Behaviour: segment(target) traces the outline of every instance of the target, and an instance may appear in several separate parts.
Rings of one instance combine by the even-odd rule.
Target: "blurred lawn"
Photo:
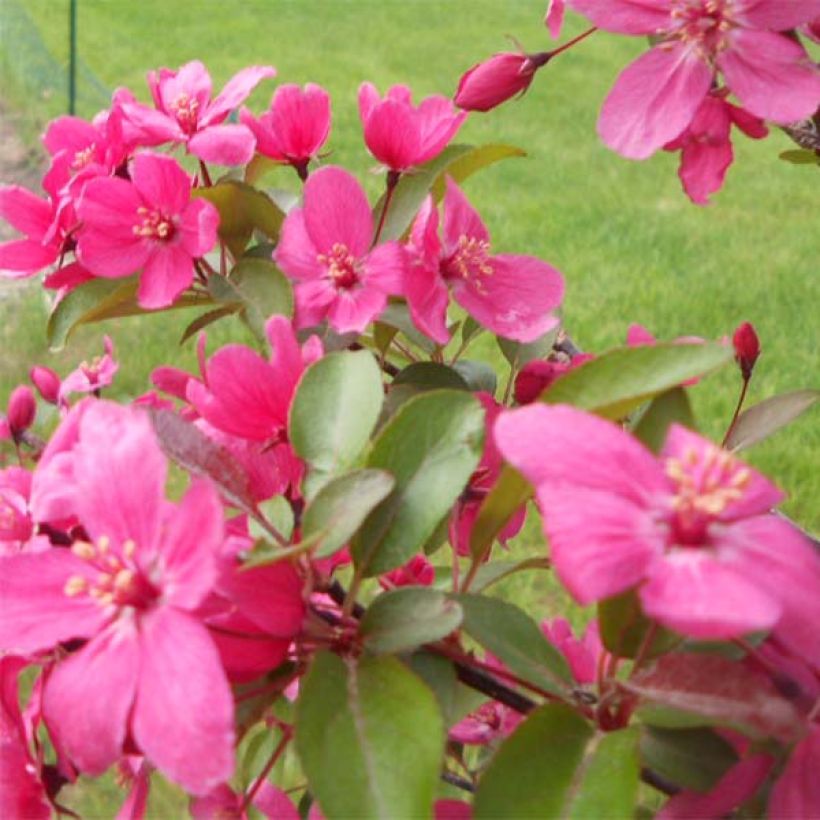
[[[629,163],[604,149],[594,133],[598,107],[620,68],[645,47],[640,41],[597,34],[544,69],[525,98],[489,114],[473,116],[459,134],[460,142],[510,142],[529,151],[529,158],[501,164],[468,182],[468,193],[487,221],[498,249],[543,256],[566,274],[565,325],[581,347],[595,352],[623,342],[629,322],[641,322],[662,339],[690,333],[713,339],[727,334],[744,319],[756,324],[764,349],[752,386],[750,402],[787,390],[818,385],[820,236],[816,216],[816,171],[780,162],[776,154],[792,145],[779,131],[762,144],[738,139],[737,163],[712,207],[696,208],[680,192],[674,156],[662,154],[644,163]],[[375,198],[383,184],[362,144],[356,102],[358,83],[372,79],[382,91],[391,83],[408,83],[418,96],[452,92],[462,71],[494,51],[510,49],[503,35],[515,35],[530,51],[551,47],[541,20],[544,2],[484,0],[305,0],[301,2],[196,0],[184,2],[79,0],[79,54],[108,89],[124,84],[146,99],[145,70],[201,58],[212,71],[216,91],[238,69],[252,63],[274,63],[280,82],[319,82],[331,92],[334,108],[331,161],[358,172]],[[0,398],[2,402],[35,361],[66,372],[78,361],[98,352],[103,331],[114,336],[121,364],[115,394],[126,399],[146,390],[151,369],[163,361],[194,368],[193,349],[176,344],[186,317],[178,313],[83,328],[59,356],[47,353],[44,338],[47,305],[35,284],[0,293]],[[811,529],[820,529],[819,490],[820,427],[816,412],[750,453],[748,458],[792,493],[786,510]],[[29,55],[24,44],[2,40],[0,71],[2,98],[19,112],[28,139],[64,107],[64,93],[55,80],[47,93],[32,93],[25,85]],[[704,432],[720,438],[733,409],[740,377],[731,368],[692,390]],[[64,64],[67,54],[67,1],[26,0],[25,6],[54,60]],[[549,584],[545,589],[528,574],[504,583],[511,598],[538,599],[541,612],[562,610],[565,598]],[[209,332],[210,349],[240,332],[235,324],[221,323]],[[541,538],[533,516],[513,554],[530,549]],[[266,104],[275,85],[268,81],[250,100],[256,111]],[[296,188],[294,175],[284,170],[275,184]],[[582,20],[569,19],[566,37],[583,30]],[[497,359],[490,344],[475,349]]]

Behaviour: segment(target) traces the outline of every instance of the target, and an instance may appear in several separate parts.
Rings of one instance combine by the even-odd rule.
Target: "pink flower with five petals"
[[[168,306],[192,283],[194,275],[193,260],[209,251],[217,241],[218,212],[212,204],[204,200],[191,198],[191,180],[174,158],[145,152],[133,160],[130,181],[119,178],[96,178],[86,184],[78,209],[83,225],[78,241],[78,254],[83,264],[96,276],[107,278],[125,277],[142,269],[137,301],[144,308],[158,308]]]

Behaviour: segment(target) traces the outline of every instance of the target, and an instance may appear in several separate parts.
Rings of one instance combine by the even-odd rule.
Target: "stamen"
[[[86,579],[78,575],[68,577],[64,587],[64,594],[69,597],[74,597],[86,590],[87,584]]]

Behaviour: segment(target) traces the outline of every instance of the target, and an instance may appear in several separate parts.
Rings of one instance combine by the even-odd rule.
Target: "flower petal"
[[[252,159],[255,146],[255,138],[251,130],[242,124],[224,124],[209,126],[199,131],[191,137],[188,143],[188,150],[203,161],[226,166],[233,166],[244,165]]]
[[[174,158],[150,153],[136,155],[132,164],[132,178],[133,184],[148,206],[158,208],[167,218],[180,214],[190,199],[191,181],[188,175]]]
[[[317,260],[318,252],[308,232],[303,208],[294,208],[287,215],[283,223],[279,241],[273,255],[274,260],[286,275],[293,279],[302,280],[310,280],[319,278],[323,273],[323,268]]]
[[[667,27],[671,23],[670,0],[569,0],[568,4],[571,9],[585,16],[597,27],[605,31],[624,34],[641,35],[655,34]]]
[[[261,66],[257,65],[244,68],[231,78],[217,97],[209,105],[200,121],[201,125],[210,125],[218,123],[225,119],[229,113],[242,103],[263,79],[276,77],[276,69],[271,66]]]
[[[766,29],[774,31],[785,31],[810,22],[820,15],[820,0],[745,0],[734,0],[732,6],[732,16],[737,22],[746,27],[754,29]]]
[[[193,282],[194,270],[192,258],[181,245],[169,243],[157,246],[145,264],[140,279],[138,294],[138,302],[141,307],[154,309],[169,306]]]
[[[478,213],[452,178],[448,177],[444,202],[444,222],[443,229],[445,252],[449,254],[454,251],[461,237],[478,240],[484,242],[489,242],[490,238],[489,233]]]

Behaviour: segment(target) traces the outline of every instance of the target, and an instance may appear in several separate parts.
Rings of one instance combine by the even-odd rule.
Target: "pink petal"
[[[210,75],[202,62],[198,60],[194,60],[183,65],[176,72],[165,69],[160,69],[158,79],[152,92],[154,96],[158,97],[164,109],[170,112],[177,99],[184,96],[196,101],[199,106],[199,112],[203,112],[209,103],[212,91],[212,84]],[[148,78],[150,87],[153,83],[152,72]]]
[[[693,202],[700,205],[708,204],[710,196],[721,189],[727,171],[733,161],[733,148],[728,140],[722,144],[714,145],[698,141],[693,141],[683,148],[679,170],[679,177],[686,193]]]
[[[760,139],[768,136],[769,130],[763,121],[741,108],[737,106],[729,104],[728,109],[732,122],[747,136],[754,139]]]
[[[548,0],[548,3],[544,22],[552,38],[557,40],[560,36],[565,12],[565,4],[566,0]]]
[[[254,807],[270,820],[300,820],[300,814],[287,794],[282,790],[272,785],[269,781],[265,781],[254,797],[253,802]]]
[[[552,312],[560,306],[564,292],[564,280],[560,273],[549,265],[534,257],[514,255],[500,255],[487,259],[493,274],[455,281],[452,294],[456,301],[481,324],[500,336],[529,343],[540,337],[557,325],[558,319]]]
[[[315,155],[327,139],[330,129],[330,97],[324,89],[317,85],[308,82],[303,91],[298,85],[288,84],[279,87],[273,97],[270,124],[272,133],[282,154],[289,159],[305,160]],[[258,147],[261,153],[266,152]]]
[[[161,772],[193,794],[204,794],[231,777],[234,764],[233,700],[217,651],[205,628],[191,617],[170,607],[161,607],[142,618],[140,638],[141,660],[132,724],[135,739],[148,758]]]
[[[774,31],[784,31],[795,28],[809,22],[814,18],[820,15],[820,0],[734,0],[732,7],[732,16],[737,22],[746,27],[754,29],[768,29]]]
[[[271,346],[270,366],[275,371],[278,385],[278,391],[285,398],[285,403],[289,403],[291,397],[306,365],[290,320],[283,316],[274,315],[267,322],[265,328],[267,338]],[[317,358],[322,356],[320,351]]]
[[[633,323],[628,328],[626,340],[628,346],[652,345],[656,343],[656,339],[646,328],[639,324]]]
[[[617,33],[639,35],[655,34],[667,28],[672,23],[669,0],[569,0],[568,4],[571,9],[585,16],[597,27],[603,30]]]
[[[141,307],[153,309],[167,306],[173,303],[180,294],[191,285],[194,277],[194,270],[192,258],[181,245],[155,243],[155,249],[145,264],[140,279],[138,294],[138,302]]]
[[[715,818],[727,816],[755,793],[765,780],[772,768],[775,759],[765,754],[755,754],[745,758],[733,766],[728,771],[709,792],[703,793],[686,790],[680,792],[667,801],[656,816],[657,820],[694,820],[698,818]],[[772,814],[773,818],[784,815]]]
[[[327,279],[318,279],[313,281],[305,282],[298,284],[295,290],[296,309],[294,322],[297,329],[314,327],[322,323],[327,315],[330,305],[337,299],[337,291]]]
[[[355,258],[362,258],[370,248],[373,232],[373,221],[370,207],[364,192],[356,179],[348,172],[338,167],[327,166],[311,174],[304,187],[304,218],[307,231],[318,253],[328,253],[335,244],[343,244]]]
[[[365,125],[372,112],[376,105],[380,102],[381,98],[376,88],[372,83],[365,82],[360,85],[358,93],[358,102],[360,118],[363,125]]]
[[[0,217],[6,221],[19,232],[34,239],[41,240],[50,226],[53,216],[52,207],[48,201],[40,198],[26,188],[16,185],[0,186]]]
[[[820,809],[820,779],[816,776],[820,765],[820,725],[815,725],[808,736],[798,744],[792,753],[781,776],[775,784],[772,790],[768,806],[768,817],[786,820],[804,820],[817,816]]]
[[[49,265],[58,259],[58,251],[52,247],[43,246],[37,241],[23,239],[0,243],[0,274],[5,278],[23,278],[9,272],[19,272],[24,276],[35,272]]]
[[[255,138],[251,130],[241,124],[224,124],[209,126],[199,131],[191,137],[188,143],[188,150],[203,161],[226,166],[235,166],[247,164],[253,157],[255,145]]]
[[[210,125],[218,123],[225,119],[230,112],[239,106],[263,79],[276,77],[276,70],[271,66],[250,66],[241,70],[229,80],[222,91],[208,107],[200,121],[201,125]]]
[[[217,494],[210,481],[199,479],[194,481],[182,501],[165,524],[160,545],[160,553],[164,556],[166,573],[163,580],[163,592],[169,603],[178,608],[189,610],[195,608],[213,587],[216,579],[216,555],[224,539],[223,511]]]
[[[50,122],[42,138],[43,144],[49,154],[53,156],[61,151],[65,151],[72,155],[89,147],[99,141],[101,135],[92,123],[75,116],[60,116]]]
[[[150,207],[159,209],[167,217],[179,215],[190,199],[191,181],[188,175],[174,158],[150,153],[136,155],[132,164],[132,180],[135,188]]]
[[[489,242],[490,238],[489,233],[478,213],[469,202],[461,190],[452,179],[448,176],[444,204],[444,242],[447,253],[452,253],[456,247],[461,237]]]
[[[136,132],[135,140],[142,146],[156,146],[168,142],[180,143],[186,140],[186,136],[175,119],[164,113],[138,103],[125,103],[119,107],[126,121]]]
[[[649,570],[649,580],[640,590],[641,601],[646,614],[682,634],[705,639],[726,639],[759,630],[768,630],[777,622],[782,610],[777,598],[746,578],[733,567],[701,550],[682,548],[657,561]]]
[[[212,249],[218,240],[217,231],[220,219],[218,209],[211,203],[202,199],[194,199],[189,202],[181,214],[181,223],[178,228],[181,244],[186,253],[192,257],[200,257]]]
[[[91,636],[100,630],[108,618],[103,608],[87,595],[67,596],[65,590],[68,579],[76,575],[93,581],[97,575],[86,562],[78,558],[68,549],[50,549],[36,554],[26,553],[0,557],[0,610],[3,616],[0,620],[0,649],[27,654],[52,648],[64,641]]]
[[[638,505],[647,505],[660,494],[667,492],[665,477],[659,464],[648,450],[630,435],[613,423],[569,406],[535,404],[501,414],[494,428],[495,441],[504,457],[536,487],[542,483],[566,483],[571,486],[615,494]]]
[[[447,329],[447,309],[449,302],[449,293],[436,267],[428,266],[419,258],[408,263],[404,290],[413,322],[420,331],[438,343],[444,345],[449,339],[449,333]]]
[[[364,259],[364,270],[363,279],[369,287],[374,287],[389,295],[399,295],[403,293],[407,272],[408,262],[404,249],[398,242],[390,241],[376,246]]]
[[[560,483],[544,483],[537,487],[537,498],[542,511],[544,530],[549,539],[551,557],[559,578],[578,602],[585,605],[619,593],[631,588],[644,578],[653,561],[663,550],[663,536],[654,523],[648,511],[616,494]]]
[[[131,275],[141,269],[151,255],[154,243],[150,241],[132,236],[128,238],[103,230],[98,230],[87,227],[81,233],[78,240],[77,255],[83,266],[97,277],[106,278],[119,278]]]
[[[133,624],[126,620],[114,624],[55,667],[45,684],[43,699],[43,712],[47,725],[54,731],[72,762],[89,775],[99,775],[120,758],[126,736],[128,719],[133,703],[140,666],[139,639]]]
[[[328,308],[327,317],[332,328],[341,334],[352,332],[362,333],[369,323],[375,319],[384,309],[387,303],[387,295],[382,291],[375,288],[364,287],[338,291],[335,301]]]
[[[133,227],[137,222],[137,210],[144,204],[135,186],[121,178],[98,178],[88,182],[85,186],[77,210],[78,216],[82,221],[98,230],[116,234],[123,239],[129,238],[133,239]],[[85,231],[80,234],[81,242]]]
[[[802,46],[789,38],[771,32],[734,29],[730,35],[730,47],[718,54],[717,62],[730,89],[750,112],[760,117],[784,124],[811,117],[820,102],[820,75]]]
[[[301,280],[309,280],[319,278],[323,273],[323,268],[317,260],[318,252],[308,232],[303,208],[295,208],[288,213],[283,223],[279,241],[273,255],[275,261],[285,274],[294,279]]]
[[[80,422],[80,440],[74,450],[74,472],[79,492],[77,502],[78,514],[93,541],[105,535],[117,545],[131,539],[143,550],[153,550],[160,531],[160,517],[163,503],[167,466],[146,412],[105,401],[96,401],[88,407]]]
[[[603,105],[598,123],[598,132],[605,144],[625,157],[633,159],[645,159],[682,132],[690,123],[711,85],[714,74],[709,66],[681,44],[664,44],[651,49],[628,66],[619,76]]]
[[[388,99],[378,104],[371,112],[364,126],[364,136],[368,149],[378,161],[395,171],[403,171],[419,163],[422,152],[422,145],[418,119],[415,112],[407,105]]]
[[[439,154],[456,134],[469,114],[465,111],[456,111],[450,99],[439,95],[434,95],[423,100],[418,107],[417,114],[420,137],[420,152],[414,161],[417,165],[428,161]]]

